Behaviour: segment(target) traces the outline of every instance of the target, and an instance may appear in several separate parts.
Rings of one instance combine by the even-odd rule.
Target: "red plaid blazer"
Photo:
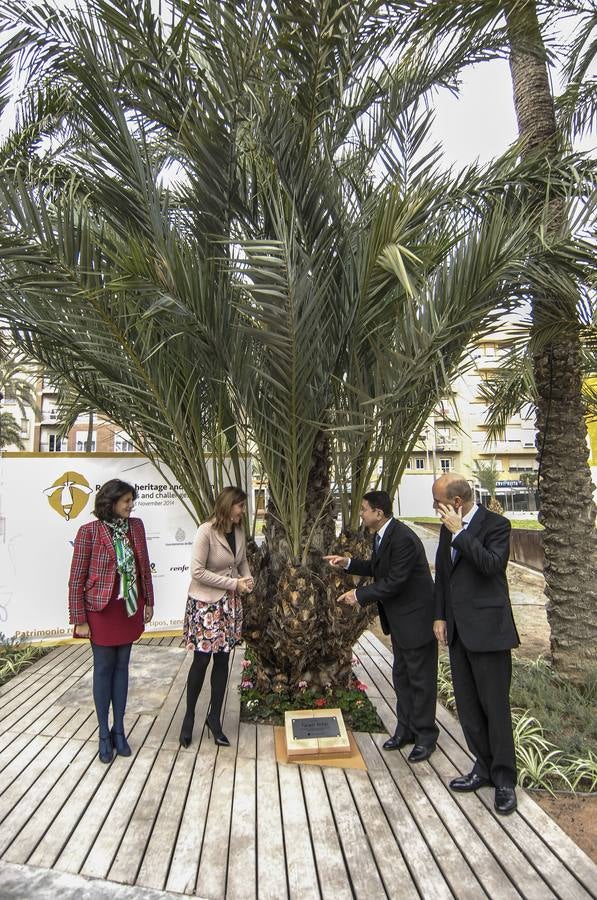
[[[69,579],[69,615],[71,624],[82,624],[87,621],[86,610],[98,611],[104,608],[111,599],[117,575],[116,556],[113,545],[111,531],[103,522],[96,520],[81,526],[76,535]],[[136,518],[129,518],[129,539],[134,551],[137,569],[137,580],[139,596],[147,606],[154,606],[152,578],[143,522]]]

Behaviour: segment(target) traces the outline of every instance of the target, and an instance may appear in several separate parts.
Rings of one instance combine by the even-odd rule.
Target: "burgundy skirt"
[[[111,598],[106,607],[100,611],[86,610],[87,619],[91,632],[91,642],[100,646],[115,646],[128,644],[138,640],[144,630],[144,602],[142,596],[138,596],[138,608],[132,617],[127,616],[124,600],[118,597],[119,579],[117,575]]]

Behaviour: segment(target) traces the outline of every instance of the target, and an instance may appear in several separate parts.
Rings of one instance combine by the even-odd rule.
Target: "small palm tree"
[[[16,404],[21,417],[26,417],[28,411],[36,411],[36,398],[34,384],[35,374],[31,366],[19,355],[9,348],[8,344],[0,339],[0,402],[10,401]],[[2,410],[1,414],[2,418],[0,430],[0,449],[14,444],[20,449],[24,449],[20,425],[15,417],[10,411]],[[24,377],[23,373],[30,369],[30,377]]]

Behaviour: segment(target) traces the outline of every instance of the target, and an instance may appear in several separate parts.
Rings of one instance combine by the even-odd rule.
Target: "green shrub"
[[[0,686],[5,683],[37,659],[44,655],[52,648],[42,646],[27,644],[20,644],[13,638],[8,638],[2,633],[0,633]]]
[[[284,713],[289,710],[321,708],[341,708],[346,727],[354,731],[371,732],[383,732],[385,729],[373,705],[366,695],[367,686],[362,683],[353,675],[349,689],[330,688],[323,692],[310,688],[306,682],[301,682],[294,692],[260,692],[254,685],[254,658],[248,649],[245,654],[242,679],[239,688],[241,696],[241,720],[278,725],[284,725]]]

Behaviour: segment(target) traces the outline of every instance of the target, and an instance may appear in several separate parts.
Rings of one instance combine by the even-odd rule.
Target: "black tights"
[[[197,700],[201,691],[210,659],[213,658],[213,664],[211,674],[211,696],[208,717],[209,724],[216,730],[221,730],[221,713],[228,675],[229,653],[222,651],[214,653],[195,651],[192,665],[189,671],[187,682],[187,705],[186,714],[188,718],[193,718]]]
[[[100,646],[92,643],[92,648],[94,661],[93,672],[93,695],[99,726],[100,737],[106,737],[108,733],[108,718],[110,703],[112,703],[114,730],[117,733],[124,733],[124,726],[123,722],[128,690],[128,670],[132,644],[116,646]]]

